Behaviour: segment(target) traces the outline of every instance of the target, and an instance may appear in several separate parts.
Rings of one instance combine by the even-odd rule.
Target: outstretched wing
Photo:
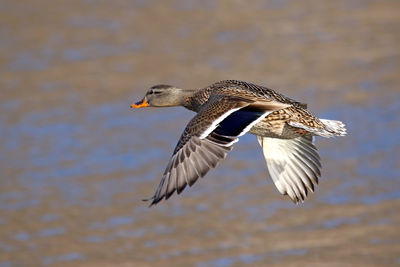
[[[281,194],[287,194],[293,202],[303,201],[306,197],[309,191],[314,192],[314,186],[318,184],[318,180],[321,175],[321,169],[320,158],[316,148],[312,142],[312,137],[310,136],[299,137],[292,139],[281,139],[256,136],[262,148],[269,172],[277,188]]]
[[[156,204],[164,198],[167,199],[176,191],[179,195],[187,185],[191,186],[196,182],[199,177],[203,177],[210,169],[215,168],[220,161],[225,158],[228,152],[232,149],[232,145],[239,140],[237,138],[247,132],[252,126],[271,112],[288,106],[288,105],[271,101],[260,103],[256,101],[229,96],[217,96],[209,100],[200,111],[189,123],[185,129],[176,147],[163,175],[160,183],[153,197],[149,199],[152,205]]]

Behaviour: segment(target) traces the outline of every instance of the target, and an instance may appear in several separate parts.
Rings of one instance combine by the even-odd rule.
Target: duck
[[[342,121],[318,118],[308,111],[307,104],[296,101],[267,87],[239,80],[223,80],[199,89],[182,89],[174,86],[163,84],[152,86],[141,100],[131,105],[132,108],[181,106],[197,113],[186,126],[171,156],[153,197],[144,200],[149,201],[151,206],[168,199],[175,193],[180,194],[188,184],[190,188],[200,177],[204,177],[210,169],[214,168],[226,157],[240,137],[247,133],[256,136],[263,152],[269,174],[280,194],[286,195],[295,203],[303,202],[310,192],[313,192],[321,176],[321,168],[320,157],[314,142],[314,136],[330,137],[347,135],[345,125]]]

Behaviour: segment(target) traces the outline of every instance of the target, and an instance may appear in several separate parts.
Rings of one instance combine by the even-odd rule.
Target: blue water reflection
[[[289,249],[280,251],[272,251],[267,253],[261,254],[240,254],[236,256],[227,257],[223,257],[208,261],[198,263],[197,266],[202,267],[204,266],[223,267],[233,266],[247,264],[254,264],[259,263],[274,262],[279,261],[279,259],[285,256],[299,256],[307,254],[308,250],[300,248],[293,249]]]
[[[63,227],[58,227],[54,228],[50,228],[39,231],[38,235],[42,237],[48,237],[57,235],[61,235],[65,233],[66,231],[67,230]]]
[[[356,224],[360,222],[362,220],[358,217],[344,217],[342,218],[337,218],[325,221],[324,223],[323,221],[323,227],[328,228],[328,229],[335,228],[341,225],[346,224]]]
[[[46,266],[57,263],[58,262],[68,262],[72,261],[83,260],[86,258],[83,254],[76,252],[70,252],[72,253],[68,253],[55,256],[50,256],[46,257],[42,260],[42,264],[45,266]]]
[[[128,216],[115,216],[110,218],[105,222],[95,222],[91,224],[90,228],[93,229],[102,229],[113,228],[121,225],[128,224],[132,224],[134,220],[132,217]]]

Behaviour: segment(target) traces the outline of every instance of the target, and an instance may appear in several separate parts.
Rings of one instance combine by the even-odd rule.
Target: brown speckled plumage
[[[167,85],[158,85],[150,88],[143,100],[131,107],[155,106],[159,107],[180,105],[198,113],[188,124],[180,138],[161,180],[159,187],[153,197],[151,205],[156,204],[164,198],[168,199],[176,190],[178,194],[188,185],[192,185],[198,178],[203,176],[220,162],[232,148],[238,137],[248,132],[257,136],[264,153],[268,168],[276,186],[282,194],[287,194],[295,202],[302,200],[307,196],[308,192],[313,190],[321,174],[318,152],[312,142],[313,135],[328,137],[347,134],[343,124],[339,121],[318,119],[307,110],[307,105],[296,101],[265,87],[237,80],[226,80],[218,82],[199,90],[186,90]]]
[[[284,109],[277,110],[270,114],[262,121],[253,127],[249,132],[253,134],[267,137],[284,138],[295,138],[303,135],[296,131],[297,127],[292,127],[287,123],[291,122],[303,124],[316,130],[323,130],[325,127],[323,123],[316,117],[311,114],[307,109],[307,105],[296,101],[281,94],[280,94],[269,88],[241,81],[233,80],[226,80],[215,83],[208,87],[198,90],[194,95],[187,98],[184,106],[189,109],[197,112],[201,109],[203,104],[207,102],[210,97],[217,94],[239,96],[244,98],[276,101],[280,103],[289,104],[290,106]]]

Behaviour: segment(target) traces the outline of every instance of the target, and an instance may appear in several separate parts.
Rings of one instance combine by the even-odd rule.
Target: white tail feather
[[[335,120],[319,119],[323,123],[325,127],[323,128],[310,127],[298,122],[289,121],[288,124],[294,127],[296,127],[307,130],[315,135],[318,135],[324,137],[343,136],[347,134],[346,130],[345,125],[343,122]]]
[[[334,120],[320,119],[321,122],[325,125],[325,129],[328,133],[328,137],[336,135],[337,136],[345,136],[347,133],[344,123],[340,121]]]

